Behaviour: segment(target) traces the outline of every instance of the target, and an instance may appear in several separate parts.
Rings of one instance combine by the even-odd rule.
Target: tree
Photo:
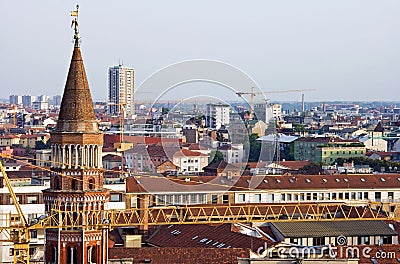
[[[45,144],[43,140],[39,140],[41,141],[36,141],[35,144],[35,149],[38,150],[45,149],[49,149],[51,147],[50,140],[48,140]]]
[[[223,155],[219,150],[213,150],[210,155],[209,160],[209,164],[213,163],[217,163],[224,160]]]
[[[167,113],[171,110],[169,108],[163,107],[162,108],[162,115],[164,115],[169,114]]]
[[[317,175],[321,173],[322,172],[322,168],[321,164],[315,162],[309,163],[311,164],[306,165],[299,170],[304,174]]]
[[[250,135],[249,136],[249,156],[248,161],[251,162],[258,162],[260,157],[261,148],[261,144],[258,140],[257,142],[258,134],[254,133]]]

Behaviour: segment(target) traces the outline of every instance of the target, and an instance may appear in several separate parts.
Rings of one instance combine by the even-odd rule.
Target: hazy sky
[[[117,1],[84,0],[80,2],[80,34],[82,38],[81,46],[92,94],[94,99],[105,99],[107,95],[107,78],[108,68],[123,60],[125,66],[135,67],[136,87],[153,73],[164,67],[184,60],[207,59],[223,62],[239,68],[246,73],[265,90],[288,89],[314,89],[318,91],[306,93],[306,99],[315,101],[350,100],[400,100],[400,0],[306,0],[218,1],[212,0],[192,1]],[[8,94],[62,94],[73,47],[70,11],[75,8],[76,2],[56,0],[18,0],[8,1],[2,0],[0,4],[2,15],[0,46],[1,63],[0,71],[2,98],[8,98]],[[299,100],[300,94],[276,94],[268,96],[275,100]],[[199,84],[184,84],[179,91],[179,95],[194,89],[201,89]],[[225,92],[214,87],[216,97],[224,97]],[[250,90],[249,86],[242,90]]]

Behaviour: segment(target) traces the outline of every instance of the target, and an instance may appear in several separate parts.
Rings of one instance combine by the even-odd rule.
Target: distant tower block
[[[103,136],[98,129],[98,125],[94,112],[92,100],[85,70],[81,54],[77,20],[78,10],[72,12],[74,17],[73,24],[75,30],[74,41],[74,48],[60,109],[59,117],[55,131],[51,134],[52,170],[50,188],[43,191],[44,200],[46,213],[50,213],[51,207],[58,203],[60,210],[76,210],[83,211],[91,209],[104,210],[109,198],[109,191],[103,188],[103,177],[101,157],[103,142]],[[45,234],[46,239],[45,252],[45,263],[69,264],[92,263],[102,264],[107,262],[107,245],[108,237],[107,230],[101,230],[84,228],[46,229]],[[84,224],[82,219],[71,219],[79,225]],[[95,225],[100,219],[91,219]]]
[[[121,63],[120,65],[109,68],[109,74],[108,78],[109,82],[109,97],[108,95],[109,102],[108,113],[111,115],[119,115],[123,114],[123,118],[130,118],[134,115],[135,111],[134,102],[134,68],[124,67]]]

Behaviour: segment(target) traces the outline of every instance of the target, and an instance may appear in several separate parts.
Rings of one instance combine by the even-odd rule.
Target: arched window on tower
[[[77,262],[77,253],[74,247],[67,247],[67,263],[70,264],[76,264]]]
[[[58,190],[62,188],[61,187],[60,180],[58,176],[56,176],[54,177],[53,188]]]
[[[71,188],[72,190],[76,190],[77,188],[77,180],[76,179],[72,179],[71,182]]]
[[[89,178],[88,183],[88,189],[93,190],[95,187],[95,182],[94,178]]]
[[[88,263],[96,263],[96,248],[95,246],[91,246],[87,248],[87,253]]]
[[[51,259],[51,263],[57,263],[57,259],[58,253],[57,247],[53,247],[52,252]]]

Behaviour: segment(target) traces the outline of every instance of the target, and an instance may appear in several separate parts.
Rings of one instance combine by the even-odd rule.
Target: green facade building
[[[363,143],[356,140],[344,140],[340,138],[336,137],[304,137],[298,139],[294,142],[293,151],[293,155],[295,160],[307,160],[313,162],[321,162],[325,164],[334,164],[337,158],[346,159],[360,157],[364,157],[366,153],[366,148]]]

